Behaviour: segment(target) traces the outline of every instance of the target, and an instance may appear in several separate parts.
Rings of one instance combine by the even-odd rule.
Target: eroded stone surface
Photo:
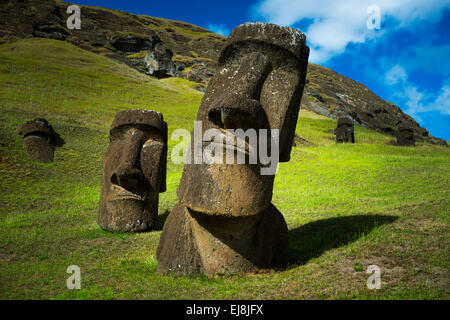
[[[53,161],[55,148],[64,144],[64,142],[54,130],[50,123],[46,119],[38,118],[23,124],[19,129],[19,133],[24,139],[24,144],[27,155],[32,159],[39,162],[47,163]]]
[[[166,188],[167,126],[161,113],[151,110],[126,110],[118,113],[115,117],[110,129],[110,142],[105,157],[103,171],[98,220],[98,224],[104,229],[109,231],[138,232],[149,230],[156,222],[158,214],[158,207],[159,193],[164,192]]]
[[[172,58],[173,54],[171,50],[164,46],[158,36],[151,36],[152,44],[148,51],[144,60],[145,65],[148,69],[149,74],[158,78],[163,78],[168,77],[175,76],[176,70],[175,64],[172,62]]]
[[[338,118],[337,124],[337,128],[335,129],[336,141],[336,142],[341,143],[346,142],[355,143],[354,132],[354,126],[352,118],[348,116],[343,116]]]
[[[209,274],[242,272],[281,265],[287,251],[287,226],[281,213],[271,204],[274,175],[261,175],[262,161],[258,158],[257,164],[192,164],[186,163],[177,193],[179,201],[165,223],[157,252],[158,272],[163,274],[171,272],[182,275],[197,273]],[[264,23],[246,23],[232,31],[221,53],[215,76],[211,79],[198,111],[197,120],[202,123],[202,135],[209,129],[216,129],[227,135],[231,129],[279,130],[279,161],[289,161],[302,93],[304,87],[309,49],[305,44],[305,36],[297,30]],[[225,144],[223,154],[230,148],[236,153],[239,145],[235,145]],[[191,158],[194,158],[194,134],[190,146]]]

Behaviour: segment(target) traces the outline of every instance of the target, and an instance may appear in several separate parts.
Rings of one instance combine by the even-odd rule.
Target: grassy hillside
[[[108,143],[108,129],[116,112],[130,108],[146,108],[161,111],[168,123],[169,133],[178,128],[191,129],[202,95],[192,87],[196,85],[180,78],[153,80],[119,63],[60,41],[37,39],[28,39],[0,46],[0,295],[0,299],[217,299],[390,298],[430,298],[449,299],[449,247],[450,151],[445,147],[423,144],[414,148],[391,146],[392,137],[359,127],[355,131],[357,143],[353,145],[336,145],[331,131],[336,125],[335,121],[301,111],[296,133],[314,143],[313,147],[296,145],[289,163],[280,164],[275,184],[273,202],[284,215],[289,227],[290,265],[284,270],[209,278],[202,276],[180,278],[156,275],[155,253],[164,220],[176,202],[176,191],[183,168],[168,161],[167,192],[160,195],[160,220],[157,230],[141,234],[124,234],[105,232],[96,224],[103,159]],[[19,125],[36,117],[46,117],[67,144],[57,150],[52,164],[35,163],[26,157],[21,136],[16,135]],[[77,264],[81,268],[82,290],[66,289],[66,267]],[[381,290],[368,290],[366,269],[372,263],[381,267],[382,286]],[[169,141],[169,154],[176,142]]]

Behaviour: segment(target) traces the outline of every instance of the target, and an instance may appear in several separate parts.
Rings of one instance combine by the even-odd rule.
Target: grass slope
[[[28,39],[0,46],[0,299],[258,299],[425,298],[449,299],[449,226],[450,154],[448,148],[425,144],[412,148],[387,145],[393,138],[356,126],[356,145],[336,145],[333,139],[334,121],[301,110],[296,133],[314,143],[314,147],[294,147],[290,163],[280,164],[275,183],[273,202],[284,215],[289,227],[290,264],[286,269],[255,274],[228,275],[210,278],[201,275],[182,278],[156,275],[155,253],[164,219],[176,202],[176,191],[183,167],[168,161],[168,191],[160,196],[160,221],[158,230],[141,234],[124,234],[104,232],[96,223],[103,158],[108,142],[108,128],[116,112],[129,108],[146,108],[161,111],[168,123],[170,133],[179,127],[191,130],[202,95],[192,88],[193,84],[181,79],[154,80],[118,63],[63,42],[39,39]],[[67,143],[56,151],[55,161],[50,164],[35,163],[27,158],[17,129],[20,124],[36,117],[46,117]],[[66,289],[66,267],[76,264],[81,268],[82,290]],[[366,268],[373,263],[381,268],[382,289],[368,290]],[[169,154],[176,142],[169,140]]]

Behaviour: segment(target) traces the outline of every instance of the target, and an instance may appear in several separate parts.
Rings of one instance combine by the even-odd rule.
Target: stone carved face
[[[302,92],[304,87],[309,49],[305,44],[305,36],[295,29],[263,23],[247,23],[235,28],[228,38],[220,57],[215,76],[211,79],[198,111],[197,120],[202,122],[202,133],[211,128],[219,129],[223,133],[230,129],[257,129],[279,130],[279,161],[289,161]],[[231,216],[246,216],[258,214],[268,207],[271,203],[274,175],[260,175],[262,165],[258,158],[257,164],[191,164],[186,164],[178,191],[178,196],[181,203],[193,210],[208,214]],[[225,144],[224,149],[237,149],[236,145]],[[193,155],[194,135],[190,150]],[[204,141],[205,145],[211,141]]]
[[[342,117],[339,117],[337,123],[337,128],[335,129],[336,141],[339,142],[349,142],[354,143],[354,126],[353,121],[350,117],[346,116]]]
[[[158,211],[158,194],[165,191],[167,146],[167,126],[161,113],[150,110],[125,110],[116,115],[110,130],[110,142],[105,157],[103,172],[98,223],[104,229],[114,231],[131,231],[135,232],[147,230],[156,222]]]
[[[63,145],[65,143],[54,130],[47,120],[40,118],[28,122],[22,125],[19,130],[19,134],[24,138],[24,143],[26,152],[30,158],[36,161],[45,163],[52,162],[54,158],[55,147]]]
[[[413,146],[415,145],[415,141],[414,132],[413,128],[406,124],[403,123],[398,126],[397,141],[398,145],[407,146]]]

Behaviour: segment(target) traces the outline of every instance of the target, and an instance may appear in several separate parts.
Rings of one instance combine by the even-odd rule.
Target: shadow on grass
[[[366,235],[379,226],[391,223],[399,218],[395,216],[379,215],[354,215],[356,216],[337,217],[311,222],[289,231],[289,252],[287,264],[287,268],[289,268],[304,264],[311,259],[318,257],[326,251],[330,249],[342,246],[352,242]]]
[[[151,230],[154,231],[161,231],[163,228],[165,222],[170,212],[169,210],[165,210],[163,214],[158,215],[158,218],[155,227]]]

